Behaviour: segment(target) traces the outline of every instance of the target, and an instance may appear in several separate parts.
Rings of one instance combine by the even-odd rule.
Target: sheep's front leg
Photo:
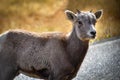
[[[60,76],[53,77],[49,77],[49,79],[47,80],[71,80],[73,79],[68,79],[68,76],[64,76],[58,75]]]
[[[58,75],[60,76],[56,76],[50,75],[48,80],[66,80],[62,77],[64,76]]]
[[[71,72],[72,71],[62,71],[64,72],[60,72],[55,74],[51,74],[48,79],[49,80],[72,80],[67,78],[70,76]]]

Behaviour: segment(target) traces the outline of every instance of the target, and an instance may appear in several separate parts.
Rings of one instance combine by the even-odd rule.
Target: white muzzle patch
[[[92,36],[94,36],[90,33],[92,32],[96,32],[96,30],[94,26],[95,25],[90,25],[90,28],[88,32],[87,31],[87,35]]]

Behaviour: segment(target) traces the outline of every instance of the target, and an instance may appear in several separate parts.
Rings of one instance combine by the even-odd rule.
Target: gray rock
[[[115,39],[111,39],[106,41],[95,44],[90,46],[88,52],[80,69],[78,72],[78,75],[72,80],[120,80],[120,38],[116,39],[115,37]],[[39,80],[37,79],[31,78],[21,74],[22,75],[20,75],[13,80]]]
[[[36,79],[31,77],[29,77],[22,74],[21,74],[15,78],[14,80],[40,80],[40,79]],[[42,79],[41,80],[42,80]]]
[[[72,80],[120,80],[120,39],[115,39],[117,40],[113,40],[105,42],[98,44],[97,44],[90,46],[90,47],[83,63],[80,69],[76,78]]]

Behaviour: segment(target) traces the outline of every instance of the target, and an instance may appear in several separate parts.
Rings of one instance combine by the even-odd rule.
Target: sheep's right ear
[[[96,17],[96,19],[100,19],[103,14],[103,10],[98,10],[98,11],[94,13]]]
[[[65,13],[68,19],[73,22],[77,17],[74,12],[67,10],[66,9]]]

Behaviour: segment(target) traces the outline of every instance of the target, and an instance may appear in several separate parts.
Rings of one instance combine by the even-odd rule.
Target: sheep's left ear
[[[71,10],[66,10],[65,13],[68,19],[73,22],[75,21],[77,17],[74,12],[70,11]]]
[[[98,11],[94,13],[96,17],[96,19],[102,18],[101,17],[103,13],[103,10],[98,10]]]

